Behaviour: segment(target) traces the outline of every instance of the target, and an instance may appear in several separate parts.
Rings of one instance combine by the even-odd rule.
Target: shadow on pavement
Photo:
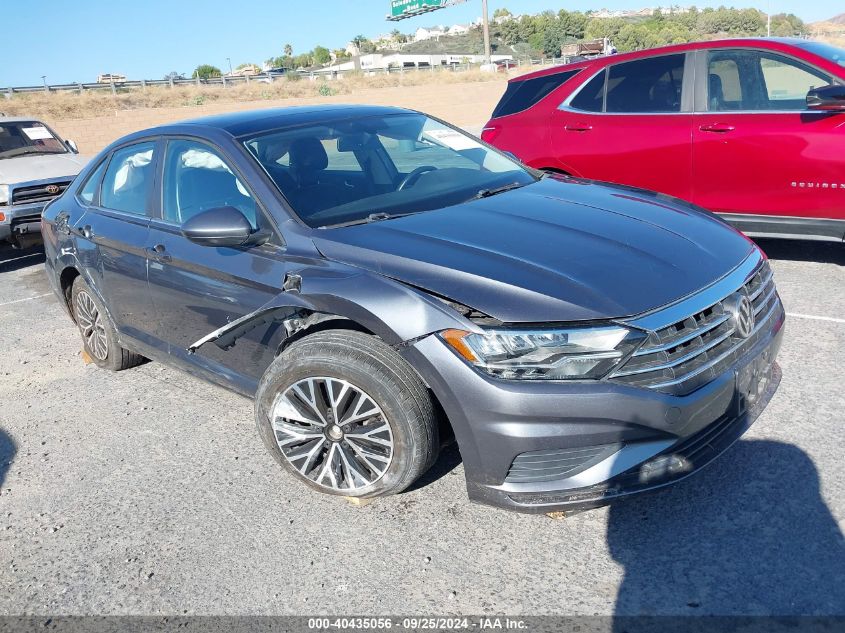
[[[669,491],[611,506],[607,534],[610,553],[625,568],[615,607],[616,616],[647,615],[839,615],[845,613],[845,544],[837,523],[821,497],[818,474],[812,460],[796,446],[770,441],[740,441],[708,468]],[[631,621],[621,616],[613,630],[632,630]],[[721,623],[723,630],[731,630],[730,621]]]
[[[0,273],[13,271],[32,266],[44,264],[45,256],[43,247],[39,246],[26,249],[14,249],[9,245],[0,245]]]
[[[14,441],[0,428],[0,488],[1,490],[5,480],[6,474],[11,466],[16,452],[16,447]]]
[[[757,239],[755,241],[771,260],[786,260],[825,263],[831,263],[845,266],[845,243],[822,242],[818,241],[777,239]]]

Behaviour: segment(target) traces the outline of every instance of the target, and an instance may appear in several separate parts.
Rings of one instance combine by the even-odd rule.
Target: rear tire
[[[439,448],[438,425],[431,398],[424,384],[402,357],[378,338],[356,331],[335,330],[315,333],[291,344],[268,368],[260,382],[255,401],[256,420],[259,432],[268,450],[283,467],[312,488],[328,494],[367,498],[396,494],[409,486],[435,462]]]
[[[144,357],[129,351],[119,345],[116,331],[107,313],[99,299],[82,277],[78,275],[73,283],[71,291],[71,306],[75,320],[82,336],[84,349],[92,361],[99,367],[117,372],[143,363]]]

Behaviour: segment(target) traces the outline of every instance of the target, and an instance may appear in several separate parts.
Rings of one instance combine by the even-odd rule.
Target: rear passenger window
[[[491,118],[496,118],[520,112],[528,109],[550,94],[557,88],[580,72],[580,70],[573,70],[521,81],[510,82],[505,93],[494,110]]]
[[[259,214],[254,198],[219,154],[209,146],[195,141],[183,140],[172,140],[167,145],[164,174],[163,203],[164,220],[181,224],[198,213],[218,207],[230,206],[240,210],[255,230],[259,228]]]
[[[606,70],[600,73],[587,83],[570,102],[570,107],[587,112],[602,112],[603,110]]]
[[[146,214],[148,195],[153,178],[153,159],[155,146],[155,142],[144,142],[120,149],[113,153],[101,187],[100,207],[140,215]]]
[[[606,113],[668,113],[681,111],[681,100],[685,58],[685,54],[676,54],[644,59],[618,64],[609,68],[606,92]]]

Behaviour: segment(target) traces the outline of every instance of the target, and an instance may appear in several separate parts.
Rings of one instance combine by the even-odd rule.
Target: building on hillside
[[[258,66],[251,64],[247,64],[242,66],[227,74],[227,76],[238,77],[254,76],[261,73],[262,71]]]
[[[364,72],[374,72],[397,68],[429,68],[437,66],[445,67],[467,63],[478,64],[484,62],[484,56],[475,54],[415,54],[393,53],[387,54],[375,53],[360,56],[358,60],[360,70]],[[315,74],[331,74],[338,72],[356,70],[356,61],[350,60],[324,67],[315,71]],[[512,55],[491,55],[492,63],[513,59]]]
[[[106,73],[98,75],[97,83],[103,84],[116,83],[122,83],[126,81],[126,76],[121,74],[113,73]]]
[[[636,10],[612,10],[604,9],[588,12],[588,15],[593,18],[603,19],[620,18],[646,18],[652,16],[656,11],[663,15],[680,14],[685,14],[691,12],[691,7],[682,7],[676,6],[664,7],[660,6],[658,7],[648,7]]]
[[[471,29],[471,25],[467,25],[455,24],[448,29],[447,35],[449,36],[460,35],[468,33]]]
[[[442,36],[446,35],[447,32],[445,27],[441,26],[429,28],[419,27],[415,33],[414,37],[414,41],[425,41],[433,39],[438,40]]]

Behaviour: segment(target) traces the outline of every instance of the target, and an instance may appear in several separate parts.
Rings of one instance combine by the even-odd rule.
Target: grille
[[[706,384],[724,372],[768,333],[783,314],[768,261],[763,261],[755,273],[738,291],[746,294],[752,303],[755,316],[755,326],[747,339],[737,333],[732,313],[727,308],[726,301],[730,295],[704,310],[663,328],[652,331],[643,345],[630,359],[609,377],[613,381],[678,395],[685,395]]]
[[[528,452],[518,455],[514,460],[505,479],[505,483],[523,483],[544,482],[558,480],[577,473],[621,450],[621,444],[611,444],[567,449],[553,449]]]
[[[20,187],[13,190],[12,195],[12,204],[20,204],[50,201],[62,194],[66,188],[70,185],[70,181],[64,182],[56,182],[33,186]],[[46,190],[48,186],[56,186],[60,189],[55,193],[50,193]]]

